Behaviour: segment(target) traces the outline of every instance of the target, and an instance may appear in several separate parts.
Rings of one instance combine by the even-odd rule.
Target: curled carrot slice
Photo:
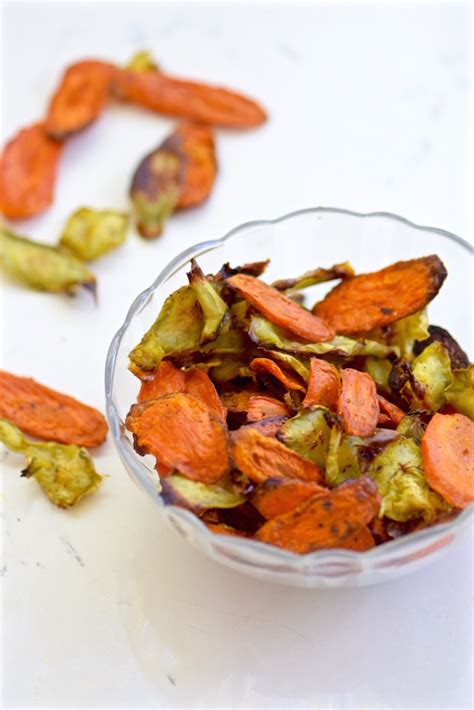
[[[78,401],[71,397],[48,388],[29,378],[16,376],[4,371],[0,371],[0,417],[8,420],[16,425],[24,432],[32,436],[64,444],[73,444],[86,447],[94,447],[102,444],[106,437],[108,429],[105,419],[97,410]]]
[[[311,358],[310,365],[310,377],[307,392],[302,404],[305,408],[315,405],[321,405],[333,410],[336,408],[340,389],[340,378],[337,368],[333,364],[317,358]]]
[[[387,416],[389,422],[397,426],[405,416],[405,412],[395,405],[380,395],[377,395],[378,403],[379,403],[380,413]],[[379,413],[379,419],[378,423],[382,423],[380,422],[381,417]]]
[[[206,483],[215,483],[229,471],[229,459],[227,449],[227,433],[222,420],[204,404],[190,395],[179,393],[164,396],[158,399],[133,405],[126,419],[126,426],[135,436],[139,453],[147,452],[155,456],[159,463],[172,468],[188,478]]]
[[[225,422],[227,412],[218,395],[214,385],[205,371],[201,369],[197,368],[186,373],[186,377],[185,392],[190,395],[201,401],[212,411]]]
[[[286,404],[275,398],[266,395],[254,394],[248,399],[247,414],[247,418],[249,422],[254,422],[268,417],[287,416],[291,413],[290,412]]]
[[[227,283],[239,292],[250,304],[254,308],[272,322],[300,338],[314,343],[332,340],[335,334],[332,328],[320,318],[312,314],[297,303],[262,281],[246,274],[237,274],[227,279]]]
[[[6,144],[0,159],[0,202],[1,212],[10,219],[19,219],[31,217],[44,211],[53,202],[57,167],[62,151],[62,144],[50,138],[45,134],[43,123],[37,123],[20,131]]]
[[[250,369],[259,374],[269,374],[276,378],[287,389],[304,391],[304,386],[300,379],[297,377],[279,367],[279,365],[271,359],[259,357],[253,359],[250,364]]]
[[[448,503],[462,509],[474,501],[474,423],[467,417],[461,414],[435,414],[429,423],[421,440],[422,453],[425,476],[430,486],[440,494]]]
[[[380,497],[375,483],[370,477],[364,476],[356,481],[345,484],[325,495],[318,494],[303,503],[293,511],[278,516],[266,522],[256,533],[256,539],[302,554],[324,548],[335,548],[345,544],[375,517],[380,507]]]
[[[225,421],[226,411],[212,382],[204,370],[197,368],[185,372],[175,367],[171,362],[163,360],[151,378],[142,382],[137,401],[142,402],[157,399],[165,394],[182,393],[189,394],[202,402]]]
[[[45,129],[48,135],[59,140],[62,140],[91,124],[102,112],[108,100],[112,78],[116,70],[112,64],[98,60],[84,60],[71,65],[66,71],[57,90],[51,100],[45,121]]]
[[[169,361],[163,360],[150,378],[143,381],[137,399],[138,402],[142,402],[156,399],[164,395],[180,392],[185,392],[186,384],[186,373],[176,367]]]
[[[323,481],[323,474],[320,468],[308,459],[302,457],[273,438],[265,436],[252,427],[243,427],[232,436],[232,454],[235,465],[253,481],[259,483],[271,478],[296,478],[307,481],[319,482]]]
[[[202,83],[175,78],[157,71],[143,71],[121,70],[114,75],[113,92],[118,98],[144,107],[155,112],[181,117],[206,124],[239,128],[251,128],[259,125],[266,120],[266,113],[258,103],[238,93],[219,87],[210,86]]]
[[[350,278],[343,281],[328,293],[325,298],[314,306],[313,313],[323,319],[338,332],[349,335],[367,333],[378,327],[387,325],[423,309],[436,295],[441,287],[447,274],[446,268],[437,255],[424,257],[396,263],[379,271]]]
[[[365,437],[371,436],[374,432],[377,424],[379,409],[375,384],[371,377],[366,373],[346,367],[341,373],[342,387],[338,402],[338,412],[345,432],[351,435]]]
[[[277,478],[272,478],[266,480],[256,488],[251,498],[251,502],[263,517],[270,519],[282,514],[292,511],[304,502],[318,494],[327,494],[328,490],[317,484],[317,483],[295,479]]]

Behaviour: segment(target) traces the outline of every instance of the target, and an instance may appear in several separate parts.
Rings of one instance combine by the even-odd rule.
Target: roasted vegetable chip
[[[235,465],[252,480],[258,484],[270,478],[282,477],[287,478],[297,478],[305,481],[322,482],[323,475],[318,466],[289,449],[275,439],[265,436],[252,427],[244,427],[232,434],[232,455]]]
[[[415,389],[412,396],[412,403],[416,403],[418,407],[422,407],[433,411],[437,411],[442,407],[445,402],[445,391],[452,384],[453,380],[449,355],[444,346],[438,341],[434,341],[421,352],[414,360],[412,364],[412,370],[413,376],[418,384],[421,385],[422,396],[421,401],[417,401],[419,389]],[[401,394],[405,394],[405,389],[403,389]],[[410,401],[410,395],[407,400]]]
[[[395,426],[398,426],[404,417],[405,416],[405,412],[395,405],[380,395],[377,395],[380,411],[388,417],[389,422]]]
[[[312,286],[329,281],[337,279],[344,279],[354,276],[354,272],[351,266],[348,262],[332,266],[329,269],[319,268],[307,272],[298,278],[278,280],[272,283],[272,287],[280,291],[290,292],[303,289]]]
[[[80,446],[93,447],[102,444],[106,437],[108,429],[107,423],[100,412],[68,396],[50,389],[29,378],[16,376],[4,371],[0,371],[0,417],[7,419],[17,425],[23,431],[32,436],[66,444],[76,444]]]
[[[203,315],[193,288],[185,285],[173,293],[167,298],[156,321],[147,332],[140,343],[130,354],[130,369],[137,374],[153,371],[165,356],[177,354],[198,349],[203,326]]]
[[[112,64],[98,60],[86,60],[75,63],[67,69],[57,90],[51,100],[45,121],[45,130],[48,135],[57,139],[62,140],[93,123],[103,111],[109,96],[112,79],[116,70]]]
[[[270,519],[282,514],[292,511],[305,501],[319,494],[326,494],[328,489],[313,482],[305,481],[294,478],[271,478],[266,480],[257,487],[251,497],[251,502],[264,518]]]
[[[226,410],[221,401],[214,385],[205,371],[201,369],[195,369],[186,373],[185,392],[194,397],[202,402],[212,411],[224,421],[226,418]]]
[[[329,445],[330,431],[331,431],[326,418],[329,413],[327,409],[322,407],[316,407],[313,409],[304,409],[295,416],[290,419],[283,425],[279,438],[286,446],[295,451],[302,456],[311,460],[321,468],[324,468]]]
[[[254,394],[248,399],[247,414],[248,422],[254,422],[269,417],[284,416],[288,416],[290,413],[288,406],[284,403],[273,397],[261,394]]]
[[[273,377],[281,383],[286,389],[304,391],[305,387],[301,380],[290,373],[285,371],[272,360],[268,358],[259,357],[252,360],[250,364],[250,369],[257,373],[257,375],[262,375],[265,377],[269,375]]]
[[[43,291],[73,294],[77,288],[82,286],[96,295],[96,278],[79,259],[63,252],[58,248],[38,243],[24,237],[16,235],[5,228],[0,226],[0,267],[5,273],[31,287]]]
[[[229,471],[229,459],[227,449],[227,432],[221,419],[217,416],[204,404],[190,395],[179,393],[163,396],[158,399],[135,405],[131,408],[126,420],[126,427],[135,435],[139,453],[151,453],[160,463],[173,468],[187,478],[205,483],[216,483]]]
[[[430,329],[425,307],[444,278],[444,268],[436,256],[399,263],[376,273],[357,277],[346,263],[268,285],[257,279],[267,262],[248,263],[234,268],[226,264],[214,274],[206,273],[192,260],[188,284],[169,296],[152,328],[130,355],[131,369],[142,379],[138,405],[133,405],[127,420],[137,453],[155,455],[164,501],[189,509],[217,534],[245,536],[301,554],[325,548],[338,548],[362,553],[388,541],[438,523],[448,524],[473,498],[472,422],[464,414],[474,418],[474,367],[452,369],[455,362],[465,362],[460,346],[444,331]],[[338,289],[346,296],[355,322],[364,324],[351,338],[343,332],[321,342],[321,321],[311,321],[311,314],[296,302],[300,290],[335,277],[344,281],[328,295],[329,309],[342,307]]]
[[[380,515],[401,522],[417,519],[431,520],[435,518],[441,513],[446,511],[450,508],[440,495],[430,488],[423,472],[423,464],[420,446],[410,439],[402,437],[391,443],[374,459],[367,473],[372,476],[376,482],[382,498],[382,503]]]
[[[198,124],[182,123],[165,141],[142,160],[135,171],[131,182],[130,193],[137,221],[138,230],[143,237],[152,238],[161,234],[165,222],[176,209],[198,205],[208,197],[212,189],[217,172],[217,165],[213,135],[209,128]]]
[[[197,514],[201,514],[204,511],[210,508],[230,508],[235,507],[245,502],[245,498],[237,489],[233,489],[230,485],[226,487],[213,484],[207,484],[192,480],[186,478],[177,474],[173,474],[161,479],[162,496],[165,503],[185,508]]]
[[[421,442],[424,468],[427,481],[448,503],[462,509],[474,501],[474,423],[468,418],[461,414],[444,415],[436,413],[428,425]]]
[[[317,343],[331,340],[334,336],[334,332],[324,321],[307,311],[299,305],[275,289],[256,278],[245,274],[238,274],[227,279],[227,283],[239,292],[250,304],[254,308],[273,323],[283,328],[306,341]]]
[[[25,455],[27,464],[26,468],[21,472],[24,477],[34,477],[52,503],[62,508],[67,508],[73,506],[84,496],[95,491],[102,481],[102,477],[95,470],[93,462],[87,451],[75,445],[64,445],[56,443],[39,443],[28,441],[23,435],[20,430],[5,419],[0,419],[0,440],[7,448]]]
[[[305,407],[320,405],[332,410],[336,410],[340,389],[340,377],[337,369],[333,364],[314,357],[310,362],[310,377],[306,394],[302,404]]]
[[[318,494],[306,501],[293,511],[277,516],[266,523],[256,532],[256,539],[301,554],[324,548],[340,547],[369,523],[378,514],[380,499],[375,483],[368,477],[363,477],[358,480],[344,485],[325,495]]]
[[[443,283],[447,273],[443,264],[437,256],[433,255],[407,261],[401,261],[374,273],[364,274],[345,280],[334,288],[321,302],[315,305],[313,312],[328,323],[336,332],[349,335],[369,333],[376,328],[391,324],[424,308],[437,294]]]
[[[375,384],[371,377],[367,374],[350,368],[344,368],[341,373],[341,381],[342,387],[338,402],[338,412],[345,432],[351,435],[363,437],[369,437],[374,433],[377,423],[379,408]]]
[[[115,249],[125,241],[128,223],[128,215],[123,212],[108,210],[98,210],[83,207],[76,211],[68,218],[59,242],[60,246],[71,252],[80,259],[87,261],[92,261]]]
[[[447,330],[435,325],[428,325],[427,331],[423,337],[418,337],[413,349],[415,355],[419,355],[428,346],[434,341],[440,342],[444,347],[450,358],[452,369],[466,369],[469,365],[469,359],[467,355],[462,349],[456,340],[450,334]]]
[[[251,128],[262,124],[266,119],[265,111],[254,101],[235,92],[201,83],[179,79],[157,71],[148,70],[144,71],[139,66],[138,70],[123,69],[114,76],[113,91],[117,98],[133,103],[158,113],[180,117],[205,124],[238,128]]]
[[[202,309],[204,317],[204,323],[201,335],[200,343],[203,344],[211,341],[215,341],[220,332],[230,323],[230,314],[227,306],[211,282],[206,279],[202,271],[194,260],[192,262],[192,268],[188,275],[188,279],[191,287],[194,291],[197,299]]]
[[[6,145],[0,158],[0,212],[9,219],[21,219],[28,218],[41,213],[49,207],[53,200],[57,168],[62,152],[62,144],[50,138],[45,134],[43,123],[37,123],[20,131]]]
[[[344,358],[351,358],[361,355],[370,355],[383,358],[399,353],[397,349],[372,340],[362,339],[355,340],[344,336],[337,336],[329,342],[304,343],[290,338],[288,333],[261,316],[252,316],[249,331],[250,338],[259,345],[266,348],[277,348],[286,352],[297,354],[329,355]]]
[[[453,382],[445,392],[445,396],[446,402],[458,412],[474,420],[474,365],[471,365],[465,369],[454,370],[453,375]]]

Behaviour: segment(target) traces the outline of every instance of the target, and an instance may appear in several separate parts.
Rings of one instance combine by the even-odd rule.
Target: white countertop
[[[468,197],[469,10],[467,4],[408,5],[218,5],[108,4],[26,5],[17,3],[4,6],[3,137],[39,117],[63,67],[71,60],[96,55],[123,63],[137,48],[149,47],[169,72],[226,84],[258,97],[270,112],[270,123],[255,132],[218,132],[220,174],[213,196],[203,208],[172,218],[162,239],[146,244],[133,233],[123,248],[94,265],[99,279],[99,308],[84,295],[74,299],[32,293],[11,284],[2,286],[2,365],[104,409],[103,366],[108,345],[132,300],[174,255],[195,242],[214,237],[249,219],[271,218],[302,207],[328,204],[363,211],[383,210],[398,213],[418,223],[442,227],[469,239],[470,201]],[[132,485],[109,440],[95,455],[98,470],[110,475],[99,491],[70,512],[53,508],[34,482],[19,479],[19,456],[3,452],[3,707],[144,707],[469,708],[472,702],[472,538],[467,534],[442,560],[396,582],[369,588],[334,591],[309,591],[273,586],[232,572],[203,557],[161,523],[154,506]],[[117,107],[68,145],[61,167],[55,204],[44,216],[18,226],[26,234],[53,244],[67,215],[80,205],[126,208],[129,178],[139,158],[163,139],[173,122],[126,107]]]

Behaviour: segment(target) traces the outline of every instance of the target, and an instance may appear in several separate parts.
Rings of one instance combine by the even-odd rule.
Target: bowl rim
[[[125,450],[122,441],[122,429],[119,414],[113,398],[113,387],[117,355],[124,335],[135,315],[142,310],[155,290],[194,257],[212,250],[243,231],[257,227],[277,224],[305,214],[341,214],[358,218],[382,218],[395,221],[419,231],[437,234],[457,243],[471,255],[474,255],[474,245],[457,235],[444,229],[419,225],[406,218],[390,212],[380,211],[362,213],[343,208],[318,206],[292,211],[274,219],[262,219],[245,222],[230,230],[222,237],[197,243],[182,251],[163,268],[150,286],[144,289],[133,301],[122,324],[113,337],[107,353],[105,371],[106,413],[115,447],[126,469],[130,459],[129,452]],[[324,549],[301,555],[252,539],[227,536],[219,538],[219,544],[231,550],[243,552],[253,550],[262,552],[273,557],[275,561],[287,562],[301,570],[314,562],[323,563],[367,561],[377,560],[413,543],[421,543],[465,527],[474,514],[474,502],[451,520],[442,522],[387,542],[364,552],[336,548]],[[196,515],[185,509],[162,503],[161,507],[188,521],[200,536],[210,542],[216,538]],[[148,481],[143,481],[147,490],[151,491]],[[158,495],[159,489],[155,485],[153,492]],[[247,564],[258,566],[246,559]],[[158,502],[157,495],[153,498]]]

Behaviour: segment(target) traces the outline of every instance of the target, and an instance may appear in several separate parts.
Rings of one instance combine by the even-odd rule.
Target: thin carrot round
[[[432,418],[421,441],[425,477],[431,487],[439,493],[448,503],[462,509],[474,501],[474,423],[467,417],[461,414],[441,414],[437,413]]]

